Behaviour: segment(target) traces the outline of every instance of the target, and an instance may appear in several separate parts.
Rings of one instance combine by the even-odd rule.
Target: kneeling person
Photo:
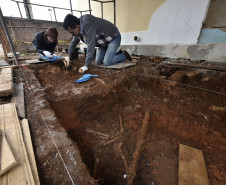
[[[72,41],[69,46],[68,51],[68,56],[66,59],[69,65],[71,55],[74,51],[77,45],[81,41],[87,44],[87,50],[86,54],[85,65],[79,69],[79,73],[84,73],[89,68],[95,53],[95,47],[99,47],[98,48],[96,56],[96,60],[97,64],[112,65],[121,62],[125,61],[127,59],[132,60],[129,54],[125,51],[121,53],[116,53],[119,47],[121,42],[121,35],[118,29],[115,25],[108,21],[104,19],[96,17],[88,14],[84,15],[79,18],[70,14],[65,17],[63,24],[64,29],[71,33],[73,37]]]
[[[36,35],[33,41],[32,41],[36,50],[39,54],[40,56],[39,60],[43,60],[44,55],[45,56],[51,58],[54,56],[54,51],[58,41],[57,40],[58,36],[58,32],[56,28],[49,28],[45,31],[43,31],[36,33]]]

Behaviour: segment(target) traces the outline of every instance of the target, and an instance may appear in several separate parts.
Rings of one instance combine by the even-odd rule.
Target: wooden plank
[[[11,25],[11,23],[8,19],[8,22],[10,26],[11,31],[14,38],[15,43],[16,47],[15,49],[18,51],[19,49],[18,43],[15,41],[18,39],[16,39],[14,31]]]
[[[131,56],[132,59],[140,59],[142,57],[135,56]]]
[[[40,184],[37,168],[34,154],[31,138],[29,126],[28,121],[27,119],[23,119],[22,122],[22,129],[24,141],[26,149],[28,156],[29,161],[31,168],[34,179],[36,185],[40,185]]]
[[[22,185],[26,184],[29,185],[33,185],[34,183],[33,175],[32,174],[24,144],[23,138],[22,136],[21,129],[17,115],[15,105],[12,103],[8,103],[10,104],[6,104],[0,105],[0,119],[2,127],[9,145],[11,149],[18,164],[13,168],[10,169],[7,173],[3,174],[0,178],[0,184],[3,185]]]
[[[3,39],[3,42],[5,46],[7,53],[11,51],[10,48],[9,43],[8,45],[8,40],[6,36],[5,31],[4,31],[2,26],[0,24],[0,31],[1,39]]]
[[[1,162],[1,158],[2,148],[2,135],[1,126],[1,122],[0,124],[0,162]],[[1,169],[1,163],[0,164],[0,171]]]
[[[40,61],[37,59],[33,59],[29,60],[24,60],[25,65],[26,64],[30,64],[41,63],[45,63],[47,61]]]
[[[13,92],[13,84],[12,69],[10,68],[3,68],[5,69],[1,69],[0,72],[0,97],[5,96],[11,96]]]
[[[4,60],[0,59],[0,66],[9,66],[9,64]]]
[[[7,41],[5,37],[5,33],[4,35],[2,27],[0,24],[0,41],[2,45],[3,50],[5,58],[5,59],[8,63],[9,61],[7,54],[7,49],[8,47],[6,43]]]
[[[223,67],[213,66],[200,65],[190,64],[184,64],[169,62],[165,63],[168,65],[175,66],[187,67],[201,69],[215,70],[218,71],[226,71],[226,67],[222,66]]]
[[[7,171],[11,168],[16,165],[16,161],[14,156],[12,152],[4,135],[3,133],[2,137],[1,154],[0,162],[1,168],[0,175],[4,174]]]
[[[137,137],[138,139],[137,144],[136,142],[136,147],[134,151],[132,160],[130,165],[127,170],[129,170],[129,172],[127,172],[128,176],[127,183],[127,185],[132,185],[137,175],[137,166],[138,160],[140,156],[141,150],[141,148],[145,140],[145,136],[147,132],[148,125],[150,117],[150,113],[149,110],[146,110],[145,115],[143,119],[142,127],[141,128],[139,132],[140,132]],[[125,166],[127,165],[126,163]]]
[[[181,144],[179,146],[179,162],[178,181],[178,185],[209,185],[208,175],[207,172],[205,163],[204,156],[202,151],[185,145]]]
[[[25,113],[24,98],[24,88],[23,83],[15,84],[14,82],[13,86],[14,92],[11,99],[11,102],[15,104],[16,106],[17,111],[19,118],[25,118]]]
[[[99,65],[95,64],[91,64],[97,67],[111,69],[121,69],[129,67],[136,65],[136,63],[132,63],[122,62],[123,63],[119,63],[112,65],[108,66],[102,65],[104,64]]]

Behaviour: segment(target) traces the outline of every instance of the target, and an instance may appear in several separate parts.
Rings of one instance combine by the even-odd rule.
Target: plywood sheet
[[[5,60],[1,60],[0,58],[0,66],[8,66],[9,65]]]
[[[10,68],[3,68],[1,69],[0,70],[0,97],[5,96],[11,96],[13,92],[13,86],[12,69]]]
[[[40,61],[37,59],[34,59],[30,60],[25,60],[24,62],[25,64],[29,64],[42,63],[46,61]]]
[[[178,181],[178,185],[209,185],[209,182],[206,167],[203,152],[200,150],[181,144],[179,146],[179,164]]]
[[[23,83],[15,84],[15,83],[13,84],[14,92],[12,96],[11,101],[13,103],[15,103],[18,115],[21,118],[25,118],[25,113],[24,98],[24,88]]]
[[[6,173],[1,176],[0,179],[0,184],[3,185],[22,185],[26,184],[29,185],[33,185],[34,181],[30,167],[27,155],[25,148],[20,126],[16,111],[15,105],[11,103],[7,104],[0,105],[0,123],[3,131],[13,154],[17,162],[17,164]]]
[[[14,156],[12,152],[4,135],[4,133],[1,138],[2,138],[1,147],[0,152],[1,150],[0,167],[0,175],[4,174],[7,171],[11,168],[16,165],[16,161]]]
[[[93,64],[94,66],[102,68],[115,69],[121,69],[129,67],[136,65],[136,63],[129,63],[121,62],[123,63],[118,63],[113,65],[107,66],[106,66],[102,64],[101,65]]]
[[[23,119],[22,122],[22,129],[24,141],[26,150],[28,155],[29,163],[31,167],[31,169],[34,179],[36,185],[40,185],[40,183],[37,169],[34,153],[32,143],[30,132],[28,121],[27,119]]]

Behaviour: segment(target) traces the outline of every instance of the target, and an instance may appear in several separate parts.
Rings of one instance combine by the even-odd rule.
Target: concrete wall
[[[157,56],[175,59],[180,58],[194,60],[204,60],[206,61],[226,63],[226,44],[204,44],[184,45],[171,44],[169,45],[130,45],[122,46],[122,49],[125,49],[131,53],[138,55],[153,56]]]
[[[46,30],[47,28],[52,27],[57,27],[56,23],[54,22],[37,20],[33,20],[21,19],[15,18],[5,17],[5,21],[12,40],[14,40],[13,44],[14,44],[16,51],[23,52],[33,51],[35,50],[32,44],[28,44],[17,42],[14,41],[17,40],[24,42],[31,42],[34,38],[37,32]],[[58,26],[58,33],[59,35],[58,40],[63,41],[70,41],[72,37],[71,36],[67,31],[63,29],[62,24],[63,23],[59,23]],[[59,42],[58,48],[60,49],[63,48],[67,48],[68,47],[66,43],[64,42]]]
[[[205,24],[200,35],[199,42],[197,43],[226,43],[226,0],[213,0],[215,1],[211,1],[210,7],[208,12]]]
[[[122,34],[122,45],[136,45],[151,44],[149,45],[156,44],[193,44],[197,43],[199,35],[209,7],[210,0],[167,0],[161,7],[157,9],[151,19],[148,31],[144,31],[125,33]],[[138,41],[134,41],[134,36],[137,36],[141,39]],[[146,14],[147,12],[142,13]]]

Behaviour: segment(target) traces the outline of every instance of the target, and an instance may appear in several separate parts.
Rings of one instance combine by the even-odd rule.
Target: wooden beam
[[[4,43],[6,50],[6,51],[8,54],[11,50],[9,45],[8,42],[7,38],[3,29],[2,25],[0,25],[0,35],[3,37],[1,37]]]
[[[175,66],[186,67],[201,69],[215,70],[218,71],[226,71],[226,67],[209,66],[201,65],[187,64],[183,64],[168,62],[167,65]]]
[[[9,61],[7,53],[6,44],[4,39],[3,38],[1,29],[2,29],[0,26],[0,41],[2,45],[3,50],[5,58],[5,59],[8,63]]]
[[[12,152],[4,135],[3,133],[2,138],[1,151],[1,155],[0,162],[1,168],[0,175],[4,174],[6,172],[14,166],[16,165],[16,161],[14,156]]]
[[[13,92],[13,82],[12,69],[10,68],[5,68],[0,70],[0,97],[5,96],[11,96]]]
[[[137,174],[136,173],[137,169],[137,165],[141,150],[141,148],[145,140],[144,139],[147,131],[150,115],[150,113],[148,109],[145,113],[145,114],[140,132],[137,137],[138,137],[138,142],[137,140],[135,151],[134,150],[132,161],[129,167],[129,172],[128,176],[127,185],[132,185],[135,178]]]
[[[9,66],[9,65],[5,60],[1,59],[0,60],[0,66]]]
[[[204,156],[202,151],[185,145],[181,144],[179,146],[179,162],[178,181],[178,185],[209,185],[208,175],[207,172],[205,163]]]
[[[29,161],[31,168],[32,173],[34,178],[35,184],[36,185],[40,185],[40,181],[39,178],[36,164],[35,157],[33,149],[31,137],[30,132],[28,121],[27,119],[23,119],[22,122],[22,129],[23,135],[25,146],[28,156]]]
[[[24,87],[23,83],[15,84],[14,82],[13,86],[14,92],[12,96],[11,101],[13,103],[15,103],[17,111],[19,118],[25,118],[25,113],[24,98]]]
[[[24,184],[35,185],[34,180],[29,163],[29,162],[25,148],[23,137],[21,131],[21,127],[17,116],[16,109],[15,105],[11,103],[7,104],[0,105],[0,116],[1,124],[5,134],[5,136],[17,162],[17,165],[9,170],[8,173],[3,174],[0,178],[0,184],[3,185],[14,185],[19,183],[20,185]]]

